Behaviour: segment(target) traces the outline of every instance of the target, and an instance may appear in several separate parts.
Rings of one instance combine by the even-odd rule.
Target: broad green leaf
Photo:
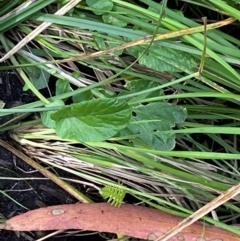
[[[93,13],[95,13],[97,15],[102,15],[103,13],[111,11],[113,7],[113,2],[110,0],[86,0],[87,5],[92,8]]]
[[[155,43],[154,43],[149,49],[147,53],[146,53],[139,59],[139,63],[147,67],[158,71],[165,72],[181,72],[184,70],[181,68],[189,69],[187,70],[192,70],[193,68],[197,67],[197,64],[192,56],[186,53],[174,49],[170,49],[159,45]],[[143,48],[139,48],[139,46],[135,46],[127,49],[129,53],[130,54],[137,58],[142,55],[142,54],[144,50]]]
[[[73,104],[53,113],[51,117],[56,123],[56,132],[60,137],[68,139],[76,140],[82,142],[104,141],[114,136],[119,131],[127,126],[131,117],[131,109],[125,101],[120,101],[112,99],[94,99],[96,100],[85,101],[77,104]]]
[[[132,80],[126,83],[125,88],[128,89],[123,91],[118,95],[121,96],[137,93],[137,92],[145,90],[159,86],[157,85],[159,84],[155,82],[151,82],[147,80],[142,79],[138,79],[136,80]],[[162,95],[162,91],[160,90],[154,90],[148,93],[128,98],[135,101],[136,100],[142,100],[144,103],[144,99],[158,96]]]
[[[131,140],[135,146],[149,148],[157,150],[172,150],[175,145],[175,135],[167,133],[160,133],[163,131],[171,130],[175,125],[183,122],[187,116],[186,109],[178,106],[167,103],[161,102],[156,103],[151,103],[144,106],[140,106],[133,108],[133,115],[129,125],[118,133],[118,136],[124,136],[139,135],[135,138],[134,136]]]
[[[50,117],[53,112],[54,114],[54,111],[47,111],[45,112],[41,112],[41,118],[43,125],[45,125],[47,127],[51,128],[55,128],[55,121],[50,118],[52,117]],[[64,106],[64,102],[61,100],[57,100],[53,102],[46,106],[49,107],[54,107],[58,106],[60,107]]]

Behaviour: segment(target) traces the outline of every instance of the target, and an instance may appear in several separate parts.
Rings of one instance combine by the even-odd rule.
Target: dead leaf
[[[0,224],[0,229],[20,231],[37,231],[66,229],[80,229],[103,232],[116,233],[132,237],[151,240],[155,240],[177,224],[183,219],[155,209],[127,204],[124,204],[118,208],[106,203],[91,203],[89,204],[78,204],[51,206],[30,211],[14,217],[10,219],[4,224]],[[234,234],[216,227],[204,225],[199,222],[196,222],[182,231],[168,240],[170,241],[225,241],[240,241],[240,237]]]

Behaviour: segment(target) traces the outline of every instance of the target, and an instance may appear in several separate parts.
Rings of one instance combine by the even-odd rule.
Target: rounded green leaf
[[[106,140],[112,137],[119,131],[127,126],[129,122],[131,115],[131,109],[125,101],[120,101],[112,99],[96,99],[94,100],[86,101],[65,107],[58,111],[54,112],[51,116],[52,119],[56,121],[56,133],[61,137],[67,139],[71,139],[76,140],[82,142],[86,142],[101,141]]]
[[[157,102],[139,106],[133,108],[133,115],[129,125],[124,129],[119,132],[119,136],[123,136],[138,135],[131,139],[132,143],[136,146],[158,150],[172,150],[175,145],[175,135],[171,133],[164,132],[170,130],[177,124],[183,123],[187,116],[187,112],[185,108],[167,103],[163,102]]]

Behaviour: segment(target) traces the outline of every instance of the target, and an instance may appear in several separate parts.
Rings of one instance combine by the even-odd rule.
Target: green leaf
[[[137,92],[145,90],[159,86],[158,85],[158,83],[154,82],[150,82],[149,80],[139,79],[135,80],[132,80],[126,83],[125,88],[128,89],[123,91],[118,95],[121,96],[137,93]],[[160,90],[153,90],[153,91],[143,94],[129,98],[130,100],[134,101],[138,100],[142,100],[144,103],[144,99],[155,97],[162,95],[163,95],[162,91]]]
[[[56,83],[56,91],[55,95],[57,96],[71,91],[71,87],[69,81],[68,81],[64,79],[58,79]],[[66,98],[62,100],[65,102],[68,98]]]
[[[47,111],[45,112],[41,112],[41,118],[43,125],[45,125],[47,127],[51,128],[55,128],[55,121],[51,119],[50,115],[56,111]],[[53,102],[46,106],[49,107],[54,107],[58,106],[60,107],[64,106],[64,102],[61,100],[57,100]]]
[[[102,99],[103,98],[113,98],[117,96],[116,92],[103,88],[99,87],[100,88],[94,88],[96,89],[92,90],[94,95],[95,95]]]
[[[117,15],[107,14],[103,14],[105,15],[102,15],[103,22],[109,24],[110,24],[121,27],[125,27],[128,23],[122,20],[117,18]]]
[[[80,103],[80,102],[89,100],[93,99],[93,95],[91,90],[87,90],[89,91],[85,91],[79,94],[77,94],[72,97],[73,102],[76,103]]]
[[[159,45],[155,43],[149,48],[148,53],[144,54],[139,60],[139,64],[141,64],[147,67],[158,71],[165,72],[182,72],[184,68],[190,70],[198,66],[194,59],[191,55],[174,49],[170,49]],[[134,47],[128,48],[127,51],[133,56],[137,58],[142,55],[144,49],[140,48],[139,49],[139,45]]]
[[[110,49],[111,48],[116,47],[122,44],[123,42],[123,41],[122,37],[113,35],[112,34],[108,34],[108,36],[112,37],[115,39],[113,40],[106,41]],[[114,56],[118,56],[122,54],[124,50],[123,49],[121,50],[116,50],[113,52]]]
[[[95,13],[97,15],[102,15],[103,13],[111,11],[113,7],[113,2],[110,0],[86,0],[87,5],[92,8],[93,13]]]
[[[110,49],[111,48],[121,45],[123,43],[123,39],[119,36],[115,36],[115,35],[108,34],[108,36],[113,37],[111,40],[105,41],[106,40],[102,37],[94,37],[94,40],[97,45],[100,51],[101,50],[105,50],[106,48],[106,43]],[[114,56],[118,56],[122,54],[123,52],[123,50],[117,50],[115,51],[114,52]]]
[[[125,101],[120,101],[112,99],[94,99],[96,100],[85,101],[77,104],[73,104],[53,113],[51,116],[52,119],[56,121],[56,134],[63,138],[76,140],[82,142],[104,141],[114,136],[119,131],[127,126],[131,117],[131,109]]]
[[[135,146],[149,148],[157,150],[172,150],[175,145],[175,135],[167,133],[161,133],[161,131],[165,131],[169,130],[177,124],[182,123],[186,119],[187,115],[186,109],[178,106],[167,103],[161,102],[156,103],[151,103],[144,106],[140,106],[133,108],[133,115],[131,119],[130,124],[124,129],[119,132],[118,136],[122,136],[139,135],[135,138],[132,138],[131,140]]]
[[[66,93],[71,91],[70,85],[69,81],[61,79],[58,79],[56,83],[56,95],[58,95]]]
[[[24,70],[27,74],[32,83],[35,87],[35,88],[39,90],[47,87],[48,86],[48,82],[50,77],[50,74],[49,73],[42,70],[35,66],[30,66],[32,67],[25,67]],[[23,57],[19,56],[18,55],[18,59],[21,64],[29,64]],[[28,86],[24,86],[24,90],[28,90]]]
[[[104,39],[101,37],[97,36],[93,36],[95,42],[98,47],[99,50],[105,50],[106,49],[106,45]]]

